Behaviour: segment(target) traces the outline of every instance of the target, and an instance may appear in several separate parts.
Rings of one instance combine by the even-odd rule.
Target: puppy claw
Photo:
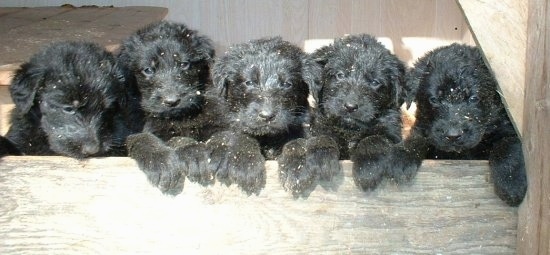
[[[146,175],[151,184],[161,190],[164,194],[173,195],[179,194],[183,189],[185,178],[185,173],[181,164],[179,164],[174,152],[174,150],[164,145],[160,139],[149,133],[140,133],[128,137],[127,141],[129,158],[130,157],[137,161],[139,167]]]
[[[187,176],[190,181],[198,183],[202,185],[209,185],[214,183],[214,173],[208,166],[208,152],[206,147],[204,143],[195,142],[195,143],[186,145],[186,146],[177,148],[175,152],[179,160],[179,161],[183,163],[187,172]]]
[[[302,194],[307,190],[313,190],[316,177],[316,173],[306,166],[306,150],[305,146],[307,140],[300,138],[287,143],[283,148],[282,154],[278,157],[279,173],[279,180],[282,186],[286,191],[290,191],[294,197],[300,196]]]
[[[210,161],[206,164],[208,169],[213,173],[220,182],[230,185],[233,183],[237,184],[242,190],[248,194],[258,194],[261,189],[265,186],[265,158],[262,156],[258,142],[252,138],[242,134],[228,131],[224,131],[216,134],[211,137],[206,144],[208,150],[210,154]]]
[[[373,135],[365,138],[359,142],[354,152],[351,156],[351,160],[354,162],[352,172],[356,185],[364,191],[375,189],[381,181],[383,177],[391,167],[391,156],[392,143],[386,138],[379,135]]]
[[[331,181],[336,176],[341,173],[341,168],[339,162],[339,151],[337,143],[332,139],[326,136],[320,136],[318,137],[312,137],[307,140],[306,149],[306,168],[313,172],[317,174],[321,181]]]

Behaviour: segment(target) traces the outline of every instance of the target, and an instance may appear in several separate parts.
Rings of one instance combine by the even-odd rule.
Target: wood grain
[[[531,0],[529,4],[529,16],[527,30],[527,44],[525,88],[525,100],[523,122],[523,142],[529,179],[529,187],[527,196],[520,210],[520,219],[518,229],[518,250],[520,254],[550,254],[550,160],[548,156],[550,149],[550,135],[548,127],[550,120],[550,90],[548,84],[550,80],[550,17],[550,0]]]
[[[344,174],[326,189],[318,186],[307,198],[294,199],[280,188],[277,179],[277,167],[274,161],[267,162],[267,185],[259,195],[247,196],[233,186],[215,185],[206,187],[187,182],[182,194],[175,197],[164,196],[149,184],[132,159],[124,158],[105,158],[80,161],[62,157],[4,157],[0,162],[0,253],[99,254],[294,254],[381,254],[396,253],[419,254],[431,253],[474,254],[514,254],[515,248],[517,209],[508,207],[494,195],[488,180],[488,166],[486,161],[425,161],[417,178],[412,184],[399,186],[391,182],[384,182],[377,191],[364,193],[356,189],[350,175],[351,162],[343,161]]]
[[[138,28],[151,22],[162,19],[167,14],[167,9],[156,7],[122,7],[118,8],[102,7],[87,7],[83,8],[65,7],[40,7],[36,8],[0,8],[14,11],[0,16],[0,34],[3,34],[0,38],[0,65],[26,62],[30,56],[43,46],[54,41],[67,40],[80,40],[93,41],[105,46],[119,43]]]
[[[457,0],[461,7],[474,34],[475,39],[479,45],[499,84],[499,90],[502,94],[502,98],[515,125],[517,132],[521,135],[524,130],[523,125],[524,101],[525,65],[527,34],[527,1],[503,0]]]

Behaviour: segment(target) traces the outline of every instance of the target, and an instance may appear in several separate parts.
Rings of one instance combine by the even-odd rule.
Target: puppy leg
[[[210,152],[210,160],[209,167],[215,172],[218,180],[227,184],[235,183],[244,191],[248,194],[257,193],[265,186],[265,159],[261,153],[258,141],[248,136],[238,133],[230,131],[224,131],[213,135],[207,142],[207,147]]]
[[[331,138],[327,136],[320,136],[316,137],[312,137],[307,140],[306,147],[306,167],[313,172],[317,174],[322,181],[330,181],[337,175],[341,172],[339,161],[339,153],[338,144]]]
[[[411,180],[415,177],[420,166],[427,153],[427,144],[425,138],[418,134],[413,133],[413,134],[401,143],[393,146],[393,149],[391,154],[392,160],[391,158],[392,167],[389,169],[388,174],[392,179],[398,183],[406,182]]]
[[[188,137],[172,137],[167,143],[170,147],[174,149],[179,162],[181,163],[186,170],[188,179],[191,181],[200,183],[202,185],[206,185],[213,184],[214,180],[214,172],[207,167],[209,154],[205,144]]]
[[[281,155],[277,158],[279,170],[279,181],[285,190],[292,192],[293,196],[297,197],[308,189],[312,188],[315,178],[315,174],[311,169],[306,166],[306,139],[300,138],[286,143],[283,148]]]
[[[390,155],[392,147],[392,143],[385,136],[375,135],[364,138],[360,141],[354,150],[350,152],[350,157],[354,164],[352,171],[355,182],[358,187],[365,191],[375,189],[381,180],[383,176],[391,166]]]
[[[181,193],[185,180],[185,175],[183,167],[178,161],[177,157],[173,149],[165,145],[162,140],[150,133],[141,133],[139,134],[130,135],[127,139],[128,153],[130,157],[137,161],[139,167],[146,175],[148,179],[152,184],[160,189],[164,194],[175,195]]]
[[[527,179],[520,139],[516,137],[507,137],[497,142],[494,146],[490,154],[489,161],[492,177],[494,183],[495,193],[510,206],[518,206],[522,201],[525,195],[527,188]]]

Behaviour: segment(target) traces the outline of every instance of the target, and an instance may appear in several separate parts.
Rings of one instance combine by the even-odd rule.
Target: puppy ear
[[[214,64],[212,70],[212,81],[214,86],[214,90],[221,96],[227,98],[230,74],[229,70],[230,66],[228,64],[229,60],[228,56],[225,56],[216,60]]]
[[[323,67],[327,64],[328,60],[334,51],[334,46],[332,45],[328,45],[330,46],[324,46],[316,50],[311,54],[311,58],[317,63]]]
[[[181,39],[187,42],[191,49],[195,50],[197,54],[197,59],[204,60],[211,62],[215,56],[215,51],[212,45],[212,41],[207,37],[198,34],[197,31],[188,29],[186,33],[182,34],[183,37]]]
[[[404,65],[401,61],[396,58],[390,75],[390,79],[392,84],[392,94],[395,107],[399,108],[406,101],[405,80],[405,69]],[[410,106],[407,102],[407,108]]]
[[[432,62],[428,59],[422,59],[415,64],[407,73],[405,77],[405,101],[407,109],[411,106],[412,102],[415,100],[417,92],[420,86],[420,84],[430,73],[432,69]]]
[[[12,99],[16,106],[21,112],[26,113],[30,110],[34,103],[37,92],[39,88],[43,82],[44,74],[45,73],[43,69],[32,65],[28,63],[25,63],[17,70],[15,75],[9,88]]]
[[[309,56],[306,55],[302,60],[302,78],[304,82],[308,85],[309,93],[313,98],[315,100],[316,104],[319,103],[319,94],[321,90],[322,84],[321,82],[323,69],[321,65],[315,61]]]
[[[323,70],[325,66],[328,62],[328,60],[334,52],[334,45],[327,45],[329,46],[324,46],[318,49],[311,53],[309,57],[309,61],[314,62],[316,66],[312,68],[310,72],[315,79],[311,84],[307,83],[310,87],[310,93],[318,104],[320,95],[322,88]],[[304,66],[308,66],[305,63]]]

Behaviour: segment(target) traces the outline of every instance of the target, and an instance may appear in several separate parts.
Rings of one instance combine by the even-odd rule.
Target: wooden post
[[[548,82],[550,77],[550,22],[549,13],[550,0],[530,0],[528,8],[526,67],[524,113],[523,144],[529,181],[528,194],[519,211],[518,242],[518,254],[550,254],[550,161],[548,155],[550,151],[550,132],[548,128],[550,121],[550,91]]]

